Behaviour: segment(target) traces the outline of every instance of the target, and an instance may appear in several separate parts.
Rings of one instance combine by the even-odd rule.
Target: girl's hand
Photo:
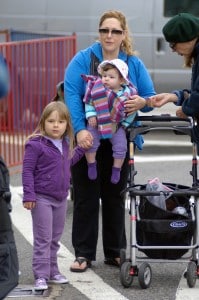
[[[25,208],[29,210],[31,210],[36,206],[36,202],[34,201],[30,201],[26,202],[23,202],[24,209]]]
[[[77,140],[77,144],[81,147],[85,149],[87,149],[91,147],[93,143],[93,138],[92,134],[87,130],[85,129],[80,131],[79,131],[76,136]]]

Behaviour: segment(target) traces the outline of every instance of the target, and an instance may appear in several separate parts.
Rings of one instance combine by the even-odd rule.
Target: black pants
[[[101,198],[102,208],[102,234],[104,253],[105,257],[119,257],[121,247],[126,249],[125,221],[125,195],[120,195],[121,191],[126,188],[128,176],[128,160],[126,158],[121,171],[121,178],[119,183],[115,185],[110,182],[113,162],[112,153],[112,146],[108,140],[102,140],[97,153],[97,162],[98,176],[96,180],[89,180],[87,163],[84,156],[72,169],[72,182],[74,190],[74,205],[73,224],[72,241],[76,257],[80,256],[92,260],[96,260],[96,249],[98,237],[99,209],[99,201]]]

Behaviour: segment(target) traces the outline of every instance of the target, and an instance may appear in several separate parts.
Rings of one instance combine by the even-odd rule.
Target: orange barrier
[[[76,34],[71,36],[23,41],[17,42],[0,43],[0,51],[6,59],[9,67],[10,75],[10,91],[8,96],[0,101],[0,130],[1,134],[0,149],[0,153],[9,167],[21,164],[23,157],[24,144],[27,136],[34,130],[44,106],[50,101],[56,93],[56,84],[63,80],[65,68],[76,52]]]

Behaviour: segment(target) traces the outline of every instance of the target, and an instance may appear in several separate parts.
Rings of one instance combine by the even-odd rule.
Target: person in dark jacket
[[[185,117],[190,116],[197,118],[199,117],[199,18],[191,14],[187,13],[180,13],[169,20],[164,26],[162,30],[165,38],[171,48],[173,52],[175,52],[179,55],[183,56],[185,67],[192,67],[192,74],[191,87],[190,89],[176,90],[171,93],[162,93],[151,97],[151,104],[155,107],[160,107],[169,102],[173,102],[178,106],[180,106],[176,112],[177,117],[187,118]]]
[[[82,147],[78,146],[73,149],[74,141],[73,132],[69,113],[65,104],[60,101],[49,103],[44,109],[37,128],[33,134],[28,139],[26,143],[23,164],[22,180],[23,186],[23,205],[26,209],[31,210],[33,225],[33,236],[34,240],[33,253],[33,262],[32,266],[35,279],[35,290],[44,290],[48,288],[46,281],[57,284],[68,283],[67,278],[59,272],[57,261],[57,254],[59,247],[59,241],[64,229],[67,205],[67,197],[70,186],[70,167],[73,165],[84,155],[85,151]]]
[[[10,183],[10,179],[9,170],[6,164],[0,155],[0,247],[1,251],[0,266],[0,299],[4,299],[18,284],[19,278],[19,265],[17,249],[14,236],[14,232],[12,226],[12,221],[10,215],[11,210],[12,212],[11,200]],[[10,82],[9,69],[6,60],[2,54],[0,54],[0,101],[4,100],[7,101],[6,96],[8,95],[10,87]]]

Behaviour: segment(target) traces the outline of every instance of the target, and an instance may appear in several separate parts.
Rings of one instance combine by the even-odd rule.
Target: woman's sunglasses
[[[115,36],[122,35],[124,31],[122,30],[114,29],[110,30],[112,29],[103,28],[100,28],[99,31],[100,34],[107,35],[110,33],[112,34],[110,35],[117,35]]]

